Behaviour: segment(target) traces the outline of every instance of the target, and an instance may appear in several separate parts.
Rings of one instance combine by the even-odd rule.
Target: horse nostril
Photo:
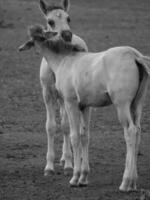
[[[71,42],[72,38],[72,34],[71,31],[62,31],[62,35],[61,33],[63,39],[67,42]]]

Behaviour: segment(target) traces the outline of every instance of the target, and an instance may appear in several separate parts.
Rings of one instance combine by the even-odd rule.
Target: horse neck
[[[52,71],[55,73],[56,72],[60,65],[60,64],[66,55],[64,54],[62,54],[56,53],[51,50],[47,48],[44,48],[44,46],[41,50],[42,53],[44,58],[45,58]]]

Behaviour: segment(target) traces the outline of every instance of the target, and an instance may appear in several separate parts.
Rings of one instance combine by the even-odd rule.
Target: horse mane
[[[60,5],[61,6],[57,5],[53,4],[54,5],[49,5],[47,8],[47,12],[51,12],[51,11],[59,9],[64,10],[62,6]]]
[[[78,52],[82,52],[86,50],[78,45],[74,44],[73,44],[66,42],[62,39],[61,38],[52,40],[53,39],[47,39],[45,35],[44,34],[43,26],[39,25],[34,25],[29,28],[28,35],[34,40],[38,40],[36,41],[42,42],[42,45],[56,53],[61,53]]]
[[[49,49],[55,52],[56,53],[62,53],[77,52],[83,52],[86,50],[84,49],[78,45],[76,45],[69,43],[66,42],[61,39],[57,40],[47,40],[42,43]]]

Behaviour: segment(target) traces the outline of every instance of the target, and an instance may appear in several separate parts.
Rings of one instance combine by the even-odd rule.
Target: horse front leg
[[[65,106],[67,113],[69,121],[70,129],[70,134],[71,142],[73,150],[74,166],[73,172],[73,176],[70,181],[70,185],[73,186],[78,186],[79,176],[80,178],[81,164],[81,152],[80,129],[80,120],[81,114],[76,103],[65,102]]]
[[[61,127],[63,134],[63,141],[62,152],[62,156],[60,160],[60,163],[63,167],[64,165],[64,171],[65,175],[66,175],[70,174],[70,170],[71,172],[73,167],[72,164],[72,154],[71,145],[70,136],[68,120],[64,105],[60,105],[61,122]]]
[[[47,176],[54,172],[54,161],[55,157],[54,148],[54,137],[56,130],[55,108],[51,93],[50,91],[51,89],[47,87],[43,87],[43,96],[45,104],[46,110],[46,124],[47,142],[47,149],[46,162],[46,166],[44,170],[44,175]]]
[[[81,143],[82,155],[81,172],[81,173],[78,184],[80,185],[78,186],[87,186],[88,182],[88,176],[90,168],[89,167],[89,151],[88,153],[89,145],[89,126],[90,122],[89,124],[90,114],[90,108],[85,108],[81,113],[81,122],[80,131]]]

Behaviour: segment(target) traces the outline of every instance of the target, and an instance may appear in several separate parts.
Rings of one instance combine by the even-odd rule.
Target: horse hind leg
[[[141,128],[140,124],[142,111],[143,105],[147,91],[148,81],[148,75],[146,71],[143,67],[143,64],[141,64],[137,62],[136,62],[139,72],[139,88],[135,97],[131,105],[131,110],[132,116],[134,123],[137,128],[138,132],[138,135],[136,143],[137,154],[140,155],[141,153],[139,149],[140,142],[141,138]]]
[[[133,107],[131,107],[132,112],[132,116],[133,120],[134,123],[137,128],[137,136],[136,147],[136,151],[138,155],[141,155],[141,152],[139,146],[140,146],[141,136],[141,123],[140,125],[142,112],[143,103],[141,102],[138,103],[138,104]]]
[[[137,172],[137,145],[138,131],[137,127],[134,123],[131,115],[130,104],[128,103],[129,104],[121,105],[120,105],[117,107],[118,117],[124,129],[124,135],[126,143],[127,152],[126,157],[125,168],[122,182],[119,188],[122,191],[131,191],[136,190]]]

